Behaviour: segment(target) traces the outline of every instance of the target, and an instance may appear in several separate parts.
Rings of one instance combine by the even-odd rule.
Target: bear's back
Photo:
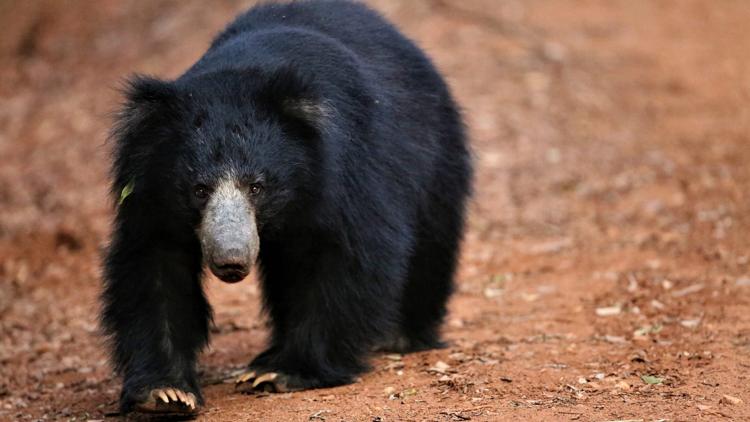
[[[255,67],[266,69],[291,64],[313,75],[321,75],[318,79],[338,86],[358,83],[378,87],[372,92],[386,92],[394,94],[406,89],[413,94],[422,90],[431,96],[444,89],[443,82],[426,56],[409,40],[378,14],[360,3],[343,0],[308,0],[279,4],[266,4],[255,7],[240,16],[218,35],[205,55],[183,76],[188,77],[196,74],[232,68]],[[398,98],[379,98],[386,102],[398,102]]]
[[[255,7],[241,15],[222,32],[212,43],[211,49],[217,48],[230,39],[243,33],[294,28],[303,31],[316,32],[340,43],[364,61],[375,63],[384,61],[384,54],[396,57],[413,56],[424,58],[416,47],[404,37],[389,23],[378,14],[361,3],[344,0],[308,0],[281,4],[267,4]]]

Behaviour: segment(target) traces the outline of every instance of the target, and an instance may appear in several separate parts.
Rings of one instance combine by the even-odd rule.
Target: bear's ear
[[[113,159],[114,182],[112,188],[114,195],[120,195],[122,190],[131,185],[141,177],[147,167],[147,163],[160,139],[161,129],[173,121],[177,109],[178,95],[176,90],[170,83],[145,76],[135,76],[126,82],[123,92],[125,100],[115,118],[115,123],[109,138],[114,142]]]
[[[324,128],[327,121],[331,116],[332,110],[325,101],[318,93],[311,78],[303,75],[291,66],[279,68],[271,74],[261,91],[261,100],[270,106],[274,112],[278,113],[289,123],[318,132]]]
[[[126,99],[118,118],[118,123],[125,123],[123,119],[131,124],[136,123],[140,123],[147,119],[156,117],[160,114],[169,112],[174,109],[178,97],[176,89],[168,82],[142,75],[135,75],[127,81],[123,91]]]

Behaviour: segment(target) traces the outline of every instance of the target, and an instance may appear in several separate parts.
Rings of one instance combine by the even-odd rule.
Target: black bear
[[[126,100],[114,127],[113,192],[118,203],[111,242],[105,259],[102,323],[111,340],[115,367],[124,379],[120,402],[122,410],[192,413],[204,403],[196,374],[196,358],[208,341],[211,310],[200,283],[204,266],[226,283],[241,281],[256,263],[271,329],[268,348],[253,359],[237,382],[237,389],[285,391],[342,385],[367,369],[366,356],[375,350],[416,351],[440,346],[439,329],[451,290],[472,176],[471,160],[459,111],[443,79],[425,55],[381,16],[359,3],[339,0],[311,0],[257,6],[241,15],[216,38],[204,56],[178,79],[167,81],[142,76],[133,78],[126,89]]]

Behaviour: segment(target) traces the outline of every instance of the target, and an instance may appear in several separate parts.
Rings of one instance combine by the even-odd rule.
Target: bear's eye
[[[194,196],[199,199],[203,200],[207,199],[211,192],[211,190],[208,186],[201,184],[199,184],[194,187],[193,192]]]
[[[255,196],[259,195],[262,191],[263,190],[263,186],[257,183],[255,183],[250,185],[250,194],[254,196]]]

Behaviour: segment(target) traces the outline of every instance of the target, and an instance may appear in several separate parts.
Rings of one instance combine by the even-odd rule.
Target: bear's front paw
[[[149,393],[144,401],[135,404],[135,410],[147,413],[163,413],[190,414],[197,413],[200,407],[198,400],[193,393],[183,391],[179,389],[170,387],[154,388]]]
[[[297,378],[278,372],[263,372],[250,369],[238,376],[235,381],[235,389],[240,392],[247,393],[261,391],[281,393],[300,390],[306,388]]]

